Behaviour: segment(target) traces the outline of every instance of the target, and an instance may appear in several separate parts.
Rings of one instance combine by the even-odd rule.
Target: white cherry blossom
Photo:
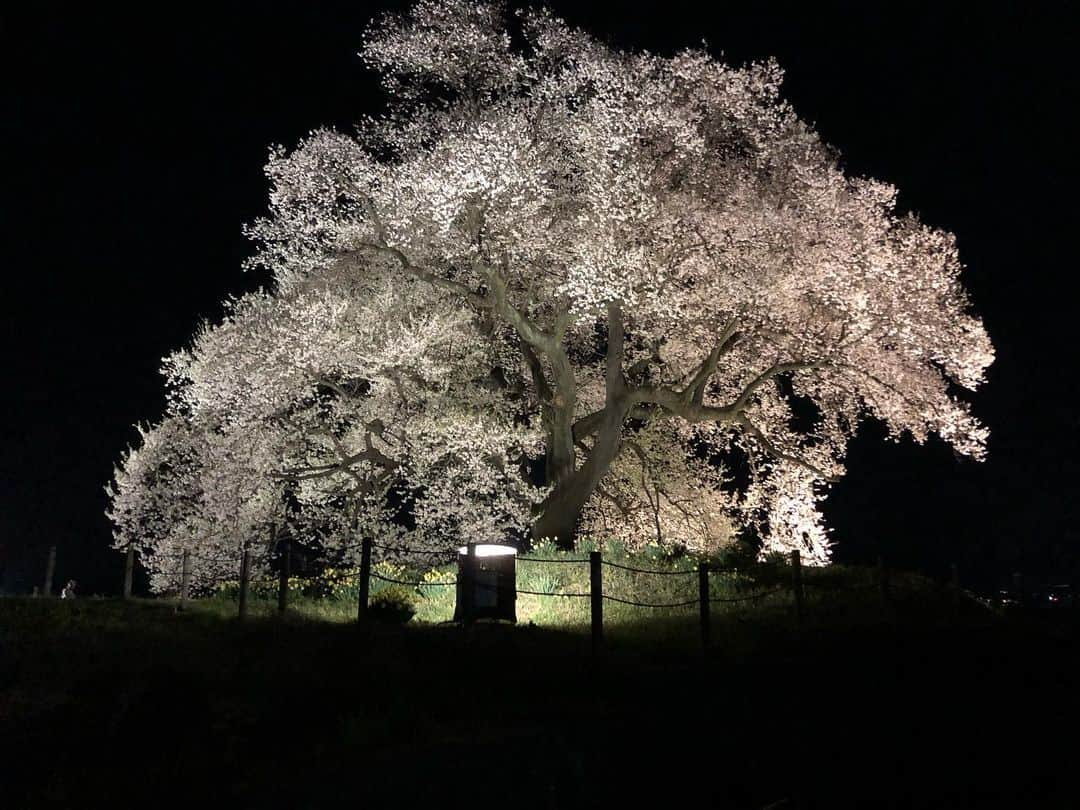
[[[166,361],[173,399],[168,416],[124,459],[112,508],[120,543],[156,536],[194,539],[234,526],[233,543],[267,536],[263,526],[306,525],[337,538],[410,534],[451,547],[465,535],[487,541],[526,531],[570,545],[580,529],[710,552],[753,524],[769,550],[802,549],[810,562],[827,561],[829,542],[817,506],[829,483],[843,474],[846,446],[865,418],[881,420],[894,438],[939,436],[961,453],[981,460],[988,435],[960,395],[981,385],[994,350],[964,291],[954,237],[896,209],[896,190],[885,182],[845,175],[835,154],[780,96],[782,72],[773,61],[735,68],[695,48],[667,56],[616,51],[540,9],[509,17],[498,3],[424,0],[406,14],[383,17],[369,30],[360,53],[383,77],[389,103],[385,116],[361,121],[355,136],[319,129],[293,149],[270,151],[270,211],[247,229],[260,248],[249,264],[273,273],[273,290],[238,300],[224,323],[201,330],[192,347]],[[143,471],[147,458],[179,453],[184,446],[183,505],[172,504]],[[413,504],[404,520],[399,507],[403,491]]]

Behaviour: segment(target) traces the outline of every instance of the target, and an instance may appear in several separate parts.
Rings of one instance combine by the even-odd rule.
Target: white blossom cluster
[[[391,101],[385,116],[362,121],[354,135],[319,129],[294,149],[270,151],[270,213],[247,228],[260,249],[250,263],[273,273],[273,291],[236,301],[230,316],[166,363],[174,400],[165,422],[145,435],[118,472],[113,511],[119,542],[210,542],[203,537],[256,538],[263,527],[301,521],[344,535],[412,532],[448,544],[454,531],[486,539],[523,529],[569,543],[578,529],[711,550],[750,523],[766,538],[766,550],[802,549],[808,561],[826,561],[829,545],[817,506],[828,483],[843,474],[846,445],[866,417],[882,420],[894,438],[939,436],[964,455],[982,459],[988,434],[957,393],[980,386],[994,349],[965,295],[954,237],[896,211],[896,190],[883,182],[844,175],[836,156],[780,96],[781,71],[773,61],[731,68],[698,48],[666,56],[615,51],[540,9],[509,16],[499,2],[420,0],[408,14],[384,16],[369,30],[360,54],[382,76]],[[715,461],[733,454],[750,472],[736,493]],[[405,523],[393,514],[394,491],[416,500]],[[545,484],[534,486],[521,467],[542,456]],[[197,472],[213,461],[228,469],[181,474],[177,454]]]
[[[722,466],[688,453],[671,425],[660,422],[646,427],[624,441],[627,449],[617,457],[583,513],[582,531],[588,536],[617,539],[631,551],[651,545],[672,549],[676,548],[696,554],[711,554],[723,549],[733,541],[736,531],[731,517],[739,511],[740,499],[724,487],[728,480]]]
[[[190,551],[194,587],[236,577],[243,546],[251,549],[255,575],[266,568],[277,540],[289,536],[350,560],[358,559],[360,538],[369,537],[385,544],[449,547],[463,536],[481,542],[499,541],[528,522],[530,508],[544,493],[522,477],[519,467],[540,450],[541,435],[495,392],[479,386],[459,389],[456,381],[487,377],[491,364],[477,340],[470,315],[458,307],[444,307],[426,284],[406,279],[379,276],[377,268],[362,276],[333,267],[275,295],[256,293],[237,300],[223,323],[202,329],[190,348],[165,359],[171,394],[168,415],[157,427],[140,430],[141,446],[127,452],[109,489],[117,547],[135,544],[158,592],[178,587],[183,550]],[[398,514],[404,497],[411,500],[407,521]]]

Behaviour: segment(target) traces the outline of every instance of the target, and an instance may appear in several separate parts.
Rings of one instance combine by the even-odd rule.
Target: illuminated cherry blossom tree
[[[921,443],[933,432],[962,454],[981,460],[988,435],[958,393],[981,385],[994,351],[964,292],[954,237],[896,211],[896,189],[882,182],[844,175],[836,155],[779,95],[781,71],[773,61],[734,68],[692,48],[670,56],[615,51],[542,10],[509,15],[499,3],[422,0],[408,14],[384,16],[369,31],[360,53],[382,77],[390,104],[384,116],[361,121],[354,135],[319,129],[293,150],[273,149],[267,169],[272,185],[269,215],[247,229],[260,248],[249,264],[273,273],[273,291],[237,300],[231,315],[166,363],[174,397],[169,416],[121,466],[113,510],[121,539],[138,533],[122,516],[144,509],[158,532],[189,532],[173,498],[197,489],[198,514],[215,526],[271,524],[287,497],[316,522],[347,521],[355,532],[416,532],[445,544],[520,530],[571,545],[580,532],[707,551],[726,543],[741,526],[754,525],[768,550],[801,549],[808,561],[827,561],[829,542],[817,506],[828,484],[843,474],[846,445],[868,416]],[[143,453],[159,456],[196,433],[203,473],[228,481],[149,491],[135,482]],[[415,495],[415,529],[393,515],[393,488]]]
[[[416,539],[425,546],[463,536],[499,540],[528,521],[531,507],[545,493],[529,482],[520,465],[539,452],[541,436],[515,404],[484,387],[493,363],[466,310],[444,307],[425,283],[372,272],[361,276],[334,267],[274,295],[257,293],[234,301],[224,323],[201,330],[190,349],[167,358],[165,365],[171,393],[168,417],[155,428],[141,431],[141,446],[127,453],[110,488],[118,546],[134,543],[150,566],[158,590],[176,584],[181,551],[192,550],[196,585],[233,575],[244,543],[255,552],[256,569],[265,566],[281,531],[303,538],[319,535],[327,549],[355,559],[359,537],[374,537],[384,544]],[[412,500],[407,521],[399,515],[404,497]]]

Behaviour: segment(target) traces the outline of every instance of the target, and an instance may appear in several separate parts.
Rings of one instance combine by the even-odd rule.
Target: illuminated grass
[[[866,570],[836,569],[807,576],[834,577],[853,587],[809,598],[807,623],[798,629],[785,593],[760,605],[714,610],[711,654],[702,657],[696,615],[612,614],[605,621],[605,654],[593,658],[586,625],[569,621],[563,628],[482,624],[470,629],[425,622],[356,625],[354,600],[300,596],[281,618],[272,598],[251,599],[248,622],[236,621],[236,603],[224,595],[194,601],[186,613],[173,600],[0,599],[0,753],[18,763],[29,791],[49,790],[50,802],[10,806],[79,806],[78,796],[108,795],[120,774],[143,806],[164,786],[204,802],[210,785],[241,807],[334,807],[355,794],[359,773],[369,806],[457,806],[476,783],[457,778],[483,760],[485,781],[547,800],[549,788],[590,799],[555,806],[607,806],[611,790],[623,790],[630,806],[640,806],[641,783],[666,791],[698,783],[670,779],[681,767],[695,773],[732,762],[722,790],[737,788],[753,799],[735,807],[762,807],[821,775],[820,796],[855,783],[834,778],[836,761],[857,758],[849,774],[865,773],[873,791],[887,783],[877,769],[899,757],[920,758],[916,774],[960,747],[974,752],[1002,717],[985,709],[1026,682],[1048,709],[1075,690],[1064,638],[1016,625],[967,603],[956,617],[949,593],[934,583],[914,577],[899,586],[892,616],[881,610]],[[987,772],[1009,774],[1003,763],[974,762],[954,777],[959,790]],[[791,754],[780,742],[783,768],[759,754],[785,735],[816,742]],[[617,777],[593,797],[581,757]],[[820,730],[841,727],[846,748],[829,748]],[[948,734],[926,735],[934,717],[949,717]],[[940,705],[926,706],[918,695],[940,695]],[[701,728],[708,729],[708,747],[698,749]],[[1016,756],[1003,748],[999,755],[1015,768]]]
[[[654,634],[653,627],[677,628],[676,635],[689,636],[697,632],[699,619],[697,561],[689,557],[670,557],[654,547],[635,554],[609,544],[604,554],[603,581],[604,601],[604,627],[612,632],[663,636],[668,630]],[[836,566],[803,569],[805,619],[810,623],[857,624],[951,615],[951,594],[944,585],[918,575],[891,571],[889,604],[883,604],[875,568]],[[590,575],[587,560],[589,545],[573,552],[562,552],[544,545],[518,558],[516,570],[518,624],[587,633],[590,628]],[[792,623],[794,616],[791,567],[782,559],[763,566],[729,559],[710,561],[711,614],[716,622]],[[374,572],[389,579],[419,584],[410,588],[371,578],[371,598],[390,588],[407,595],[416,611],[412,624],[436,625],[450,621],[455,611],[457,565],[420,569],[389,561],[376,562]],[[316,577],[289,579],[289,614],[296,618],[334,623],[353,623],[357,616],[357,570],[328,568]],[[208,597],[191,601],[192,609],[224,618],[236,616],[238,583],[226,582]],[[277,616],[277,582],[272,580],[252,584],[247,611],[252,618]],[[986,609],[964,596],[961,607],[967,614],[982,615]],[[655,604],[692,603],[676,607],[642,607],[621,601]],[[630,571],[629,567],[671,575]]]

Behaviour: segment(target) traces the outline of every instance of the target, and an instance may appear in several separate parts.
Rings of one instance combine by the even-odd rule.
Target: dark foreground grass
[[[998,617],[971,604],[954,617],[949,603],[930,594],[885,616],[861,604],[818,604],[811,622],[798,632],[784,606],[718,614],[710,655],[701,655],[692,619],[613,627],[605,655],[594,660],[587,635],[532,627],[368,626],[265,617],[242,624],[209,611],[177,613],[170,602],[0,599],[0,806],[5,807],[534,807],[1069,807],[1080,806],[1075,784],[1077,637],[1070,622]]]

